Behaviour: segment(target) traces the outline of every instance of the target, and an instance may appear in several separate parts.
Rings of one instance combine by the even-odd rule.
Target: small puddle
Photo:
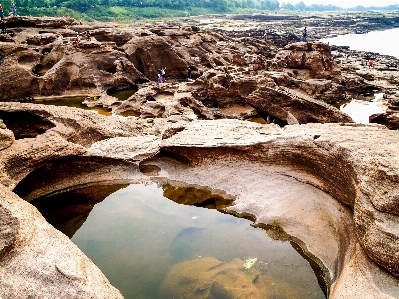
[[[284,233],[276,226],[274,238],[269,237],[265,230],[251,226],[253,221],[228,214],[223,210],[234,200],[208,188],[189,186],[176,183],[161,185],[157,183],[150,184],[126,184],[100,185],[71,190],[47,197],[37,199],[32,202],[50,223],[70,237],[77,246],[99,267],[114,286],[120,290],[126,299],[141,298],[152,299],[181,298],[253,298],[255,293],[257,298],[326,298],[309,263],[301,256],[301,252],[286,238],[281,242],[277,236]],[[160,169],[149,167],[140,171],[147,173],[156,172]]]
[[[267,122],[264,118],[260,117],[256,117],[249,119],[249,121],[261,124],[267,124]]]
[[[369,118],[372,114],[381,113],[385,113],[385,109],[379,106],[378,101],[383,98],[383,93],[379,93],[374,95],[374,99],[372,101],[368,102],[354,99],[350,101],[342,101],[336,102],[333,106],[337,108],[343,112],[347,114],[357,123],[361,123],[365,124],[369,123]]]
[[[35,99],[33,103],[40,104],[59,106],[62,106],[79,108],[87,110],[92,110],[96,111],[100,114],[108,116],[112,115],[112,112],[102,107],[88,107],[82,104],[82,102],[87,98],[84,96],[75,96],[71,97],[57,97],[51,98]]]
[[[109,91],[106,93],[110,96],[116,97],[119,101],[124,101],[128,99],[131,96],[137,92],[137,89],[125,89],[121,90],[113,91]]]

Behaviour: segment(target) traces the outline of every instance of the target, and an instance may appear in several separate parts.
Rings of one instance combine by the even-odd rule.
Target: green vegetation
[[[302,2],[294,4],[282,2],[280,5],[279,0],[171,0],[22,0],[16,1],[17,7],[17,13],[21,15],[44,16],[68,16],[87,21],[99,20],[106,21],[120,21],[136,19],[155,18],[173,18],[199,15],[233,13],[237,14],[266,13],[276,12],[283,13],[303,13],[319,11],[344,11],[342,8],[331,4],[326,5],[318,4],[313,4],[309,6]],[[359,11],[376,10],[399,10],[399,4],[383,7],[367,7],[359,6],[345,11],[355,10]],[[6,14],[11,11],[10,7],[12,0],[0,0],[4,8]]]

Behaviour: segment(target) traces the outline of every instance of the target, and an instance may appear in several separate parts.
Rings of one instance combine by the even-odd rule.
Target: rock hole
[[[29,112],[22,111],[8,112],[4,111],[0,111],[0,119],[2,119],[5,125],[14,133],[15,139],[34,138],[39,135],[56,126],[51,122],[45,118]]]
[[[158,166],[154,165],[140,165],[139,168],[140,172],[145,175],[151,176],[156,175],[160,172],[161,169]]]
[[[42,55],[46,55],[50,53],[52,49],[53,48],[44,48],[42,51]]]
[[[53,64],[49,63],[47,64],[39,64],[32,68],[32,72],[37,75],[42,76],[44,76],[48,70],[50,70],[53,66]]]
[[[104,64],[104,70],[109,73],[112,73],[113,74],[117,72],[117,70],[116,65],[112,64]]]

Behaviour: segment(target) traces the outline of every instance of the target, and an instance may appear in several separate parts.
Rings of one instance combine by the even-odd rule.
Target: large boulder
[[[303,94],[299,93],[287,88],[281,87],[277,88],[261,87],[261,88],[247,97],[246,102],[252,106],[268,115],[275,117],[289,124],[319,123],[350,122],[354,122],[351,118],[337,109],[321,101],[313,99]]]
[[[322,43],[309,43],[302,42],[298,43],[293,43],[286,46],[281,50],[279,51],[274,59],[280,67],[292,69],[307,70],[309,78],[324,78],[329,79],[340,76],[340,69],[334,61],[331,54],[331,50],[329,45]]]
[[[146,76],[136,69],[132,63],[125,58],[125,53],[117,49],[114,43],[100,43],[94,39],[91,41],[83,40],[78,48],[74,48],[72,40],[73,32],[63,31],[58,36],[54,33],[39,33],[39,30],[32,29],[28,31],[23,31],[14,36],[15,43],[0,43],[0,54],[3,58],[0,73],[2,77],[0,87],[3,91],[0,96],[1,101],[19,100],[29,97],[72,94],[81,94],[83,89],[87,94],[98,94],[111,88],[127,88],[149,80]]]
[[[381,113],[377,113],[379,114],[374,114],[369,117],[370,122],[372,123],[376,123],[384,125],[388,128],[392,130],[395,130],[399,129],[399,118],[397,114],[391,114]]]

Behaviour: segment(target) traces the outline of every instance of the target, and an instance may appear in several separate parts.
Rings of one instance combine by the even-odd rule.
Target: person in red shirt
[[[371,59],[369,62],[369,68],[373,67],[373,63]]]
[[[0,3],[0,18],[3,19],[4,19],[4,13],[2,5]]]

